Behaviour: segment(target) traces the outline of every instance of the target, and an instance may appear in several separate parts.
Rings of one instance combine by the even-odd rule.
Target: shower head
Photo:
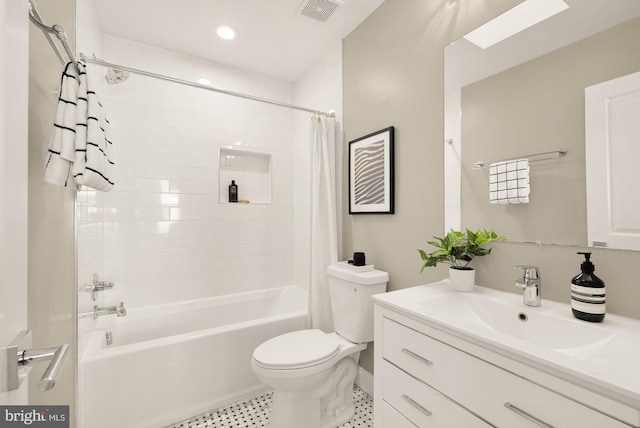
[[[129,78],[130,73],[126,71],[117,69],[109,68],[105,76],[105,80],[110,84],[118,84],[123,82]]]

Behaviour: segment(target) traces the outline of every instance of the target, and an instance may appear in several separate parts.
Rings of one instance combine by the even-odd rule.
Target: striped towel
[[[71,62],[65,68],[62,78],[60,94],[53,131],[49,145],[49,154],[45,168],[44,181],[68,187],[71,177],[79,189],[83,185],[102,191],[110,191],[114,184],[113,176],[112,143],[109,138],[109,123],[96,93],[88,87],[86,68],[82,63],[78,64],[79,74]]]
[[[71,176],[71,169],[72,163],[75,158],[75,150],[76,106],[78,94],[78,74],[72,63],[68,63],[65,68],[61,78],[61,84],[53,131],[50,137],[47,158],[44,175],[44,181],[53,184],[64,186],[68,186]]]
[[[530,186],[529,181],[529,174],[530,168],[528,159],[519,159],[492,163],[490,167],[489,181],[490,185],[490,204],[520,204],[529,203]]]

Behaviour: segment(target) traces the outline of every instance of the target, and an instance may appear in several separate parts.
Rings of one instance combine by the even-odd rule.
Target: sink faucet
[[[518,278],[515,282],[515,286],[519,289],[523,289],[523,302],[525,306],[539,307],[541,304],[541,279],[539,269],[537,266],[525,265],[512,266],[514,269],[518,268],[523,270],[523,278]]]

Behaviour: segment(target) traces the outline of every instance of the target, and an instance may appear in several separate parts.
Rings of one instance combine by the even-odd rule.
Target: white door
[[[586,88],[585,93],[587,199],[588,235],[589,245],[623,249],[640,250],[640,192],[637,187],[640,182],[640,169],[637,164],[640,157],[640,71]]]
[[[0,350],[8,346],[21,331],[27,329],[27,204],[28,98],[28,0],[0,0]],[[19,389],[8,392],[0,392],[0,404],[27,404],[27,382],[23,382]],[[6,382],[6,359],[5,352],[0,352],[0,385]]]

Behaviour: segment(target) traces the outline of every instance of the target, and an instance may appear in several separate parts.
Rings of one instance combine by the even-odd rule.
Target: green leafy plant
[[[499,236],[492,230],[488,231],[483,229],[474,232],[466,228],[466,233],[452,229],[445,237],[433,237],[438,241],[427,241],[428,244],[438,249],[428,254],[424,250],[418,249],[423,262],[421,274],[426,267],[434,267],[439,263],[445,263],[456,269],[473,269],[467,265],[476,257],[487,255],[491,253],[492,248],[483,248],[482,246],[492,241],[501,241],[507,238]]]

